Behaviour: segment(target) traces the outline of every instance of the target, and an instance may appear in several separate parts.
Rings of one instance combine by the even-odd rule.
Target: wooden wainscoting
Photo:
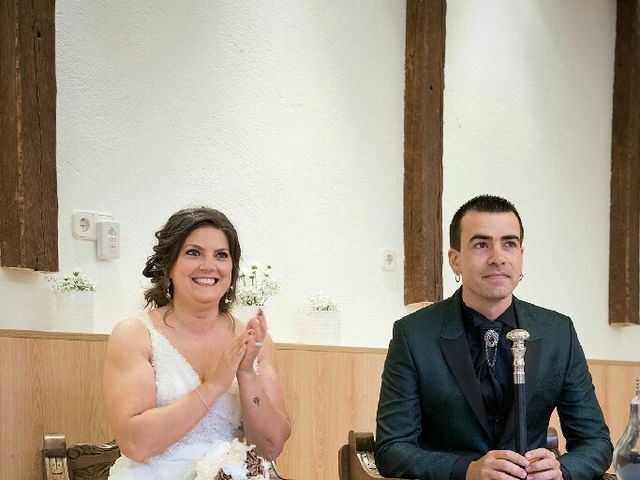
[[[101,372],[106,349],[107,335],[81,335],[18,331],[0,331],[0,479],[31,480],[42,478],[42,453],[43,433],[65,433],[69,443],[82,441],[97,442],[112,439],[113,435],[106,421],[106,415],[101,392]]]
[[[107,423],[101,391],[101,373],[107,336],[4,330],[0,330],[0,479],[33,480],[42,477],[41,449],[43,432],[65,433],[69,444],[80,441],[99,442],[113,439],[112,431]],[[277,359],[285,397],[293,422],[293,434],[278,462],[284,475],[299,480],[320,480],[337,479],[337,450],[345,442],[349,429],[375,430],[375,416],[381,373],[386,353],[386,349],[376,349],[277,344]],[[595,360],[589,362],[595,385],[615,442],[620,437],[628,418],[629,402],[633,395],[633,378],[640,373],[640,362],[612,362]]]
[[[317,347],[302,345],[280,345],[278,347],[277,357],[279,373],[282,380],[284,393],[293,424],[293,433],[277,463],[285,476],[299,480],[321,480],[338,478],[337,459],[338,448],[346,442],[349,429],[375,430],[375,417],[380,386],[380,378],[387,349],[342,348],[338,347]]]
[[[589,367],[596,393],[605,417],[614,445],[622,435],[629,419],[630,407],[630,401],[635,395],[635,379],[640,373],[640,362],[605,361],[601,360],[588,360]],[[559,433],[561,432],[559,419],[555,411],[551,420],[551,425],[555,427]],[[561,451],[565,451],[565,441],[561,434],[559,439]]]

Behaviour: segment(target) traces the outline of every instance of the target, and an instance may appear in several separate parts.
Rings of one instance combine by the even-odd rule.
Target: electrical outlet
[[[107,220],[112,219],[112,215],[104,213],[85,211],[74,211],[72,214],[72,233],[75,239],[96,241],[96,222],[99,220]]]
[[[395,270],[397,262],[397,255],[395,250],[389,249],[382,249],[382,269],[384,270],[391,271]]]

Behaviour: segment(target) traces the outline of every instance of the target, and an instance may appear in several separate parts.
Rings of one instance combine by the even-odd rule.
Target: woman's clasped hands
[[[265,341],[267,330],[266,318],[263,309],[258,309],[255,315],[248,321],[243,335],[247,337],[246,352],[239,366],[239,371],[249,371],[253,372],[255,360],[258,356]]]
[[[214,370],[208,378],[204,378],[204,382],[212,384],[218,387],[222,391],[227,391],[237,374],[241,372],[253,372],[255,361],[264,343],[267,331],[266,318],[262,309],[259,309],[254,316],[247,323],[243,333],[236,337],[223,353]]]

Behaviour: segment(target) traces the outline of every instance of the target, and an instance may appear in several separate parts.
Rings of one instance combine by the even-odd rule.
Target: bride
[[[219,211],[204,207],[182,210],[174,214],[156,235],[157,242],[143,272],[153,285],[144,293],[149,310],[140,317],[122,321],[114,329],[109,340],[104,370],[103,387],[109,418],[122,454],[111,469],[109,480],[159,479],[164,480],[209,480],[231,478],[268,479],[266,459],[275,459],[292,431],[277,375],[273,342],[268,334],[264,313],[260,309],[244,326],[229,313],[239,273],[240,247],[235,229],[226,216]]]

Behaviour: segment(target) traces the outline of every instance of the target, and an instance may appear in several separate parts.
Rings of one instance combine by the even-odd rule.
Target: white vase
[[[337,346],[341,344],[341,317],[339,311],[312,311],[308,313],[306,329],[306,337],[303,342],[308,344],[327,345]]]
[[[237,304],[233,308],[231,313],[237,318],[241,321],[245,323],[251,319],[256,313],[259,308],[264,310],[264,306],[248,305],[242,305]]]
[[[93,321],[94,313],[93,304],[94,292],[88,291],[64,291],[56,293],[57,307],[57,324],[54,329],[59,331],[80,332],[88,333],[93,331]]]

